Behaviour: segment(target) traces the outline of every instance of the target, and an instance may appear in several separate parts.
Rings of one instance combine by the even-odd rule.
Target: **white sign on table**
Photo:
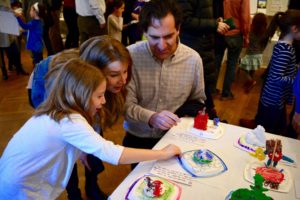
[[[184,184],[190,186],[192,185],[192,176],[184,171],[180,166],[178,163],[179,162],[175,159],[170,159],[172,160],[161,161],[157,161],[152,168],[150,172],[150,173],[158,176],[164,178],[168,179],[172,181]]]

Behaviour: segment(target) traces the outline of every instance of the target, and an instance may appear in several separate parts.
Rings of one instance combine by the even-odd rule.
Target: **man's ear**
[[[177,32],[178,31],[180,34],[181,24],[180,26],[179,24]]]

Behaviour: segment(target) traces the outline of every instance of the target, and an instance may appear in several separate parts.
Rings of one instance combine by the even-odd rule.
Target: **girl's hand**
[[[179,147],[173,144],[170,144],[168,145],[162,149],[162,151],[165,155],[163,159],[168,159],[174,156],[181,154],[181,151]]]
[[[80,156],[80,158],[79,158],[82,164],[90,171],[91,171],[91,167],[89,165],[87,158],[87,154],[86,153],[82,153]]]

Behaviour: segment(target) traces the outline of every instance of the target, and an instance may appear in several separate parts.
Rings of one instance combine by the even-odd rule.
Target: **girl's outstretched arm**
[[[178,155],[182,152],[181,151],[176,145],[170,144],[160,150],[153,150],[143,149],[129,148],[125,147],[121,156],[119,160],[119,164],[126,164],[137,163],[142,161],[155,160],[163,160],[168,159],[176,155]]]

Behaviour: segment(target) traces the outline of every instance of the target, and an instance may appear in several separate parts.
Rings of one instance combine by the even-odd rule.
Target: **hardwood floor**
[[[8,142],[16,131],[29,119],[33,112],[33,109],[29,106],[26,87],[29,76],[22,76],[16,75],[15,72],[9,74],[9,79],[6,81],[0,79],[0,156]],[[249,94],[245,94],[242,88],[245,78],[244,72],[237,73],[235,82],[233,85],[233,92],[235,96],[235,100],[225,101],[220,101],[218,96],[215,97],[215,101],[216,109],[221,120],[226,119],[228,123],[237,125],[240,117],[253,118],[256,112],[258,99],[261,86],[260,74],[263,72],[263,68],[257,72],[257,84]],[[105,171],[100,174],[98,182],[104,192],[108,194],[112,193],[113,191],[126,176],[130,172],[130,168],[128,165],[118,166],[113,166],[105,163]],[[122,120],[120,120],[113,128],[105,131],[104,137],[115,142],[115,143],[120,144],[124,136],[124,131],[122,127]],[[31,73],[32,67],[31,60],[27,51],[22,51],[22,63],[26,71]],[[79,172],[80,186],[83,198],[87,199],[84,193],[84,173],[81,164],[79,164]],[[65,192],[60,196],[59,200],[63,200],[67,199],[66,192]],[[222,70],[220,74],[225,74]],[[222,79],[220,76],[220,83]]]

